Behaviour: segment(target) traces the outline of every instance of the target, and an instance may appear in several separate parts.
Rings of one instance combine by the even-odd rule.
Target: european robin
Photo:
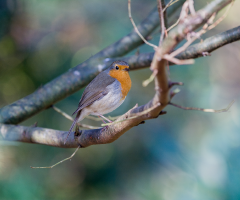
[[[110,120],[103,116],[103,115],[113,111],[121,105],[124,101],[131,87],[131,80],[129,74],[129,65],[124,61],[116,61],[111,64],[109,68],[103,71],[96,76],[87,86],[84,91],[79,103],[77,110],[72,114],[76,114],[75,119],[71,126],[67,136],[65,142],[76,123],[84,119],[86,116],[91,115],[99,116],[108,121],[111,122]]]

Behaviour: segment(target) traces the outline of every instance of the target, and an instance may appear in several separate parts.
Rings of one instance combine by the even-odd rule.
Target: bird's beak
[[[129,68],[126,68],[123,70],[128,71],[129,71]]]

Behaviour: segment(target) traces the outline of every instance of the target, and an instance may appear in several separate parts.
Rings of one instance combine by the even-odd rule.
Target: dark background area
[[[55,199],[85,199],[90,200],[111,199],[160,199],[173,200],[184,199],[205,200],[240,199],[240,186],[240,115],[239,111],[240,103],[239,91],[240,87],[240,69],[239,65],[240,51],[240,42],[235,42],[213,52],[211,57],[197,59],[195,65],[171,66],[169,71],[171,80],[185,82],[180,92],[172,101],[184,106],[220,109],[225,108],[234,98],[235,102],[229,112],[216,114],[193,111],[186,111],[170,106],[166,108],[167,114],[149,121],[130,130],[112,144],[98,145],[80,149],[73,159],[62,164],[52,169],[31,169],[30,166],[49,166],[71,155],[75,149],[64,149],[34,144],[0,141],[0,200]],[[67,0],[40,0],[0,0],[0,107],[7,105],[33,92],[44,84],[85,60],[130,32],[133,28],[128,17],[127,8],[127,1]],[[133,84],[130,92],[123,105],[109,115],[114,116],[123,114],[137,103],[144,104],[154,96],[154,87],[153,82],[145,88],[141,83],[151,75],[150,69],[130,72]],[[48,109],[25,121],[22,125],[30,126],[37,122],[40,127],[62,130],[68,130],[72,123],[53,110]],[[235,27],[239,25],[239,17],[240,2],[236,0],[234,5],[225,20],[213,30],[202,36],[202,39]],[[156,5],[156,1],[133,0],[132,5],[132,15],[136,23],[140,23]],[[55,104],[70,115],[76,109],[83,90],[82,90]],[[153,52],[151,47],[143,45],[139,48],[140,52]],[[209,1],[196,1],[195,6],[197,11]],[[159,33],[157,29],[153,34],[153,43],[158,44]],[[102,123],[84,119],[84,123],[98,126]],[[222,15],[224,11],[219,13],[218,17]],[[135,49],[131,54],[137,53]]]

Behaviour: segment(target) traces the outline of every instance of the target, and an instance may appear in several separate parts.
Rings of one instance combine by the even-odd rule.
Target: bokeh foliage
[[[132,129],[112,144],[93,146],[80,150],[71,162],[66,162],[50,170],[33,170],[29,166],[43,166],[52,164],[70,155],[74,150],[55,148],[46,146],[0,141],[0,199],[143,199],[240,199],[240,165],[239,156],[240,151],[239,118],[239,102],[240,74],[239,65],[240,43],[236,42],[220,49],[213,53],[211,57],[197,59],[195,64],[190,66],[170,66],[170,78],[174,81],[183,81],[185,85],[173,101],[182,105],[189,106],[209,107],[217,109],[225,107],[234,98],[236,102],[229,112],[218,114],[203,113],[195,111],[186,111],[167,106],[167,114]],[[1,0],[0,7],[0,106],[7,105],[31,93],[42,85],[92,56],[105,47],[119,39],[133,29],[128,17],[127,8],[127,1],[64,0],[40,1],[16,0]],[[131,91],[123,105],[111,114],[111,116],[120,115],[136,104],[144,104],[154,95],[154,87],[152,83],[146,88],[142,87],[142,81],[149,77],[151,71],[148,69],[130,72],[133,84]],[[67,131],[72,123],[49,108],[21,124],[30,126],[38,121],[38,126]],[[239,25],[237,17],[239,13],[240,2],[236,1],[227,18],[219,26],[202,37],[203,38],[216,34]],[[140,22],[152,9],[156,5],[155,1],[134,0],[132,4],[132,13],[135,21]],[[70,114],[74,111],[83,90],[57,103],[58,107]],[[150,47],[144,45],[139,48],[140,53],[152,51]],[[195,3],[196,9],[200,9],[208,1],[199,1]],[[160,33],[156,31],[151,42],[157,43]],[[86,119],[84,123],[95,125],[100,124]]]

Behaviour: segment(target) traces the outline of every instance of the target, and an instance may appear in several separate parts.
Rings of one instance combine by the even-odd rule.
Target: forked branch
[[[162,45],[158,47],[158,51],[154,55],[150,69],[156,73],[155,80],[155,90],[156,92],[152,100],[151,100],[146,104],[138,107],[136,106],[120,117],[115,121],[122,121],[119,123],[115,123],[101,129],[83,130],[78,134],[71,133],[66,145],[64,145],[64,140],[68,132],[53,131],[55,130],[45,130],[36,127],[26,128],[21,126],[7,125],[1,124],[0,127],[3,138],[9,140],[13,139],[25,142],[31,142],[61,147],[79,147],[77,146],[86,147],[92,145],[110,143],[114,141],[131,128],[138,125],[143,121],[158,117],[165,106],[167,106],[170,101],[170,84],[168,74],[166,68],[166,60],[164,59],[164,55],[170,54],[174,47],[186,37],[188,33],[193,31],[202,25],[216,12],[217,12],[231,2],[231,0],[214,0],[201,10],[194,15],[189,16],[182,22],[175,27],[168,35],[168,37],[163,40]],[[16,131],[14,135],[18,135],[18,138],[11,137],[9,133],[12,131]],[[150,109],[150,110],[147,114],[139,115],[138,114],[143,112]],[[44,133],[40,131],[47,131]]]

